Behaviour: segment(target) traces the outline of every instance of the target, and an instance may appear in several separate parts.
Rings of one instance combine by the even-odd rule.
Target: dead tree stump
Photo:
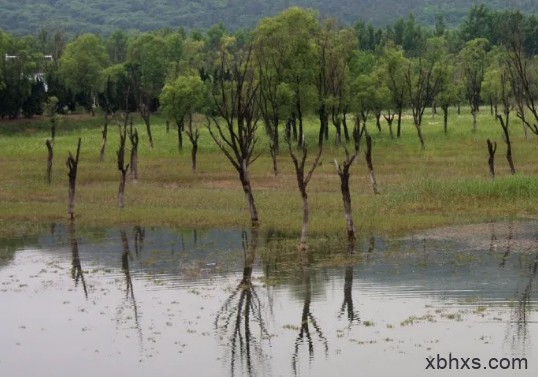
[[[129,168],[129,164],[125,165],[125,148],[127,128],[125,124],[123,127],[120,127],[120,143],[119,147],[117,151],[117,166],[120,173],[120,180],[118,194],[118,204],[119,208],[124,208],[125,201],[124,197],[126,176],[127,172]]]
[[[136,126],[133,131],[133,123],[131,119],[129,130],[129,137],[131,145],[130,162],[130,173],[133,180],[136,181],[138,180],[138,171],[137,167],[138,155],[138,150],[139,138]]]
[[[492,180],[495,178],[494,159],[497,147],[497,143],[495,141],[491,143],[490,139],[487,139],[487,143],[489,155],[488,163],[489,167],[489,174]]]
[[[53,160],[53,144],[50,139],[47,139],[45,143],[48,151],[47,166],[47,180],[48,184],[51,184],[51,179]]]
[[[70,151],[66,163],[68,170],[69,183],[68,194],[68,213],[72,221],[74,218],[75,193],[77,172],[79,159],[81,142],[81,138],[78,139],[78,143],[76,155],[74,159]]]

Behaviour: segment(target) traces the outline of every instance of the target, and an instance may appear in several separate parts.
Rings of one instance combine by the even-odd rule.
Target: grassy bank
[[[7,122],[0,123],[0,224],[4,236],[32,232],[43,223],[67,221],[67,171],[65,165],[68,150],[75,151],[78,136],[83,138],[75,209],[78,225],[101,225],[136,224],[183,227],[244,227],[249,225],[246,203],[235,171],[211,140],[207,130],[201,130],[198,172],[193,174],[190,167],[190,146],[186,137],[183,151],[178,151],[176,131],[172,128],[167,135],[162,117],[153,117],[154,150],[149,149],[143,123],[136,121],[141,137],[139,149],[139,182],[128,182],[126,190],[126,209],[117,209],[118,172],[116,166],[116,152],[119,137],[116,126],[111,126],[105,161],[99,163],[100,131],[101,118],[67,118],[59,127],[56,140],[52,184],[48,185],[45,180],[46,156],[45,138],[49,136],[49,126],[46,120]],[[373,161],[382,195],[372,193],[362,152],[357,164],[352,167],[351,187],[354,216],[359,233],[401,234],[408,231],[450,224],[490,221],[504,219],[534,218],[538,213],[538,164],[538,138],[531,134],[525,140],[522,125],[514,120],[511,125],[512,129],[514,162],[518,173],[511,177],[504,155],[505,150],[500,127],[485,107],[478,118],[478,132],[471,133],[471,117],[465,109],[459,117],[453,109],[449,121],[449,135],[442,134],[442,115],[425,117],[423,129],[427,149],[420,149],[415,129],[408,117],[404,120],[401,139],[390,140],[385,123],[380,134],[371,122],[368,127],[374,139]],[[252,183],[262,229],[296,233],[300,231],[302,206],[291,161],[283,141],[278,161],[281,174],[274,178],[266,140],[261,126],[258,147],[262,155],[252,166]],[[334,158],[342,159],[344,149],[333,146],[334,128],[330,128],[331,142],[324,150],[322,163],[315,172],[308,189],[311,208],[310,232],[315,233],[345,233],[345,228],[339,182],[333,162]],[[496,158],[497,178],[493,183],[488,176],[486,138],[496,139],[499,146]],[[316,144],[318,124],[314,118],[307,122],[307,139],[312,146]]]

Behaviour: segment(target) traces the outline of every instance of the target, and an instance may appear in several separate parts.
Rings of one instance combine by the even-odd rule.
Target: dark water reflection
[[[332,237],[313,239],[308,252],[298,252],[295,241],[278,234],[235,230],[184,231],[137,226],[114,229],[82,229],[73,224],[51,226],[49,232],[33,239],[0,240],[0,300],[2,307],[0,330],[0,376],[63,376],[76,369],[78,376],[125,374],[132,376],[269,376],[384,375],[427,376],[425,357],[453,354],[457,357],[480,357],[486,363],[490,357],[527,357],[529,369],[522,371],[475,370],[476,375],[536,375],[538,330],[537,317],[538,223],[491,223],[477,226],[445,228],[394,240],[367,235],[352,246]],[[443,375],[462,375],[465,371],[444,371]]]

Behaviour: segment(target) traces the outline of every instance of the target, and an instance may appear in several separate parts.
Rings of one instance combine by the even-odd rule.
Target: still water
[[[67,225],[51,225],[50,230],[35,238],[0,240],[0,376],[150,376],[437,376],[537,376],[538,367],[538,296],[536,278],[538,267],[538,222],[489,224],[439,229],[395,239],[365,235],[352,246],[334,238],[311,239],[309,253],[300,253],[294,240],[278,234],[260,234],[237,230],[189,231],[136,226],[113,229],[85,229]],[[427,358],[434,358],[436,368],[452,355],[461,369],[467,366],[461,359],[475,359],[466,363],[471,369],[456,370],[456,362],[442,371],[429,369]],[[526,358],[527,370],[512,370],[513,358]],[[490,358],[500,359],[510,370],[489,369]]]

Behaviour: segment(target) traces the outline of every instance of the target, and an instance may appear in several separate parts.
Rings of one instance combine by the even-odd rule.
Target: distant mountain
[[[345,24],[354,24],[358,19],[379,27],[392,23],[399,17],[405,18],[412,12],[418,21],[425,24],[433,24],[437,15],[444,15],[446,23],[453,26],[459,24],[466,15],[471,6],[483,3],[493,9],[517,9],[529,13],[538,13],[538,0],[513,0],[509,1],[495,0],[486,1],[466,0],[296,0],[104,0],[0,0],[0,29],[19,35],[34,33],[43,28],[51,30],[62,30],[69,33],[91,32],[103,34],[107,34],[118,28],[126,30],[137,30],[144,31],[166,27],[192,29],[204,29],[218,23],[223,23],[226,28],[231,30],[253,27],[261,18],[274,15],[291,6],[298,6],[318,9],[322,17],[335,17]]]

